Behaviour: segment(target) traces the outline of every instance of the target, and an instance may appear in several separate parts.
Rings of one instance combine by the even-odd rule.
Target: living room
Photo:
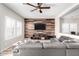
[[[9,48],[13,51],[9,51],[11,52],[13,56],[26,56],[30,55],[31,57],[31,55],[38,56],[36,55],[41,56],[39,55],[44,56],[70,56],[70,55],[72,56],[79,55],[79,30],[78,32],[79,28],[78,24],[79,22],[78,17],[79,13],[78,12],[79,8],[79,4],[71,3],[57,3],[53,4],[45,3],[1,3],[0,6],[0,28],[1,26],[0,33],[1,33],[0,36],[0,53],[2,57],[4,54],[8,55],[5,53]],[[72,43],[73,41],[73,45]],[[18,47],[20,48],[17,48]],[[27,49],[24,49],[25,48]],[[74,48],[76,49],[73,49]]]

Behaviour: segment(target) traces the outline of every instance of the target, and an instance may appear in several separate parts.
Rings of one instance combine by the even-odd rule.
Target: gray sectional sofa
[[[36,43],[32,44],[34,43],[30,43],[28,44],[24,45],[26,44],[24,44],[20,46],[19,46],[18,50],[20,51],[16,52],[15,51],[18,49],[16,48],[14,49],[13,53],[14,51],[13,55],[14,53],[14,56],[56,56],[54,55],[61,56],[65,56],[65,48],[59,47],[61,48],[56,47],[50,48],[46,48],[46,44],[45,47],[41,45],[43,44],[41,43]],[[34,46],[34,44],[35,44],[35,45]]]
[[[44,42],[46,43],[39,43],[41,42],[36,43],[32,42],[30,43],[26,43],[19,45],[17,49],[17,46],[15,49],[14,47],[13,54],[15,56],[79,56],[79,43],[78,42],[73,40],[72,38],[64,37],[64,38],[63,40],[63,35],[62,38],[61,36],[59,40],[54,39],[50,40],[52,41],[48,43]]]

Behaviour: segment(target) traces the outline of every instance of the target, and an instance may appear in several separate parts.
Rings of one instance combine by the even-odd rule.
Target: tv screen
[[[46,24],[38,23],[36,23],[35,26],[35,30],[45,30],[46,28]]]

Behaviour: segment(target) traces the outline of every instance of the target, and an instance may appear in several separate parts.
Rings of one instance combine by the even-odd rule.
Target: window
[[[77,34],[77,24],[75,23],[63,23],[62,26],[62,33],[66,33],[70,34],[72,32],[76,32]]]
[[[6,40],[11,39],[12,39],[21,35],[22,33],[22,22],[18,20],[14,19],[10,17],[6,16],[5,19],[6,20],[5,25],[5,38]]]
[[[62,32],[65,33],[69,33],[70,32],[69,28],[69,24],[67,23],[63,23],[62,26]]]
[[[71,23],[70,25],[70,29],[71,33],[72,31],[77,32],[77,24],[75,23]]]
[[[22,23],[19,21],[17,21],[16,25],[17,31],[16,29],[17,35],[18,36],[22,34]]]

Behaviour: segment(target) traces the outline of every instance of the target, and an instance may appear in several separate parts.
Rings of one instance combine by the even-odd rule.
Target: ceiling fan
[[[40,13],[42,13],[42,9],[50,9],[50,7],[42,7],[43,3],[37,3],[37,6],[34,5],[29,3],[23,3],[24,5],[28,5],[33,7],[36,8],[30,11],[32,12],[36,10],[39,10]]]

